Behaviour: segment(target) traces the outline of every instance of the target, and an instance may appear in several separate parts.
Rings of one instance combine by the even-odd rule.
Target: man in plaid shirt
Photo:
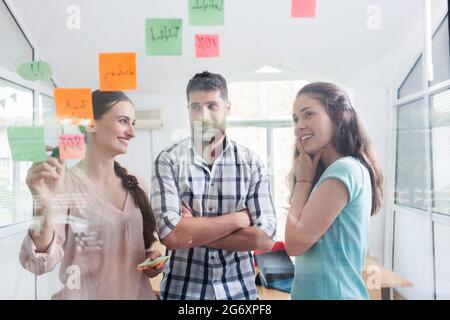
[[[189,82],[186,91],[192,136],[160,152],[155,162],[153,170],[151,201],[157,223],[157,231],[162,242],[169,250],[170,259],[164,270],[164,276],[160,286],[162,299],[258,299],[251,250],[271,250],[276,230],[276,215],[270,192],[269,181],[262,161],[254,152],[226,138],[226,118],[230,110],[226,81],[222,76],[205,71],[194,76]]]

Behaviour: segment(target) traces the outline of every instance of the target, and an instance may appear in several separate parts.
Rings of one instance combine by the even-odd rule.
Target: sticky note
[[[29,126],[27,127],[7,127],[7,134],[13,162],[14,161],[25,161],[42,162],[47,160],[48,158],[46,151],[44,139],[44,128],[40,126],[38,127]]]
[[[84,134],[64,134],[59,136],[59,141],[60,159],[79,159],[83,158],[85,145],[84,138]]]
[[[87,88],[56,88],[54,91],[54,95],[57,118],[62,122],[68,121],[71,123],[79,124],[86,121],[93,125],[93,115],[92,98],[91,89]]]
[[[159,56],[182,55],[182,19],[146,19],[146,55]]]
[[[128,52],[126,53],[99,53],[99,75],[100,91],[133,90],[137,88],[136,65],[136,52]]]
[[[46,81],[50,80],[53,74],[52,70],[48,62],[42,61],[34,61],[32,62],[28,62],[23,64],[18,67],[17,72],[22,78],[33,81],[38,80],[42,80]]]
[[[220,53],[220,50],[219,35],[199,35],[195,35],[195,37],[196,57],[200,58],[213,57],[219,57]]]
[[[296,18],[314,18],[316,14],[316,0],[292,0],[291,11],[291,17]]]
[[[224,25],[224,0],[189,0],[189,22],[191,26],[215,26]]]

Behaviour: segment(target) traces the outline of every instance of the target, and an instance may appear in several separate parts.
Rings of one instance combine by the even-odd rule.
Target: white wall
[[[395,211],[395,235],[394,258],[394,271],[413,283],[413,287],[397,288],[401,295],[407,299],[434,299],[433,274],[433,259],[432,226],[429,218],[426,214],[418,213],[413,209],[405,208]]]
[[[435,267],[436,277],[436,299],[443,299],[450,300],[450,254],[449,256],[450,248],[450,218],[446,218],[442,217],[442,221],[438,222],[435,222],[434,226],[435,248],[435,257],[436,263]]]
[[[387,146],[387,142],[394,133],[389,130],[391,130],[388,121],[388,111],[389,105],[388,94],[388,90],[381,88],[375,88],[353,87],[354,97],[354,106],[374,146],[377,158],[384,174],[385,180],[394,179],[394,176],[390,176],[387,170],[388,153]],[[385,210],[383,206],[379,213],[371,218],[371,234],[370,238],[369,255],[376,257],[381,263],[384,259],[384,222]],[[391,191],[385,190],[386,194]]]

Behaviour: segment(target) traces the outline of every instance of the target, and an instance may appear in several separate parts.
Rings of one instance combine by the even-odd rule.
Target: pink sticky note
[[[59,137],[60,159],[79,159],[83,158],[85,145],[84,138],[84,134],[64,134]]]
[[[195,35],[196,57],[198,58],[215,57],[219,57],[220,53],[220,49],[219,36],[218,34],[213,35],[197,34],[199,35]]]
[[[314,18],[316,14],[316,0],[292,0],[291,13],[291,17],[296,18]]]

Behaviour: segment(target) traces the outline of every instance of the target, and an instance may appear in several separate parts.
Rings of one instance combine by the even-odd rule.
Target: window
[[[450,89],[444,91],[431,96],[431,138],[432,136],[431,145],[432,150],[433,182],[432,186],[433,198],[432,208],[434,212],[444,214],[450,215],[450,146],[449,142],[450,134]]]
[[[423,88],[423,67],[421,55],[398,90],[397,94],[399,98],[422,92],[422,96],[411,102],[405,104],[397,105],[397,144],[395,196],[395,204],[410,207],[427,211],[430,200],[433,212],[450,215],[450,148],[448,141],[450,134],[450,92],[449,85],[444,85],[444,89]],[[433,61],[435,76],[430,85],[441,84],[450,78],[450,58],[448,20],[448,14],[440,24],[433,37]],[[430,180],[428,172],[432,172]]]
[[[7,137],[7,126],[24,126],[33,124],[33,91],[15,84],[6,80],[0,79],[0,111],[0,140],[2,147],[0,150],[0,203],[2,204],[0,208],[0,227],[2,227],[23,221],[31,218],[33,205],[31,195],[24,181],[29,167],[32,163],[24,162],[13,162],[11,158],[9,145]]]
[[[227,136],[231,139],[248,148],[255,152],[261,158],[267,168],[267,137],[265,128],[253,127],[232,127],[227,129]]]
[[[256,152],[266,164],[271,183],[271,189],[275,206],[283,212],[287,212],[290,191],[287,184],[287,177],[290,171],[292,163],[294,141],[293,124],[291,119],[292,107],[296,94],[306,82],[300,81],[263,81],[259,82],[234,82],[229,84],[229,93],[232,106],[227,131],[230,138]]]
[[[410,72],[405,79],[401,85],[398,91],[398,98],[402,98],[411,94],[415,93],[419,91],[423,88],[423,59],[421,55],[414,65]]]
[[[430,151],[426,149],[426,141],[429,135],[429,129],[425,122],[426,110],[423,99],[398,107],[397,118],[397,150],[395,203],[401,205],[426,210],[426,199],[425,195],[427,190],[426,183],[426,173],[431,170],[426,165],[426,158]]]
[[[449,44],[448,15],[440,25],[433,38],[432,43],[433,60],[434,76],[434,80],[429,84],[434,85],[445,80],[450,79],[450,51]]]
[[[448,39],[449,39],[448,18],[448,14],[441,23],[433,36],[432,43],[432,53],[433,63],[434,79],[430,82],[430,86],[434,85],[446,80],[450,79],[450,49]],[[398,90],[398,98],[402,98],[411,94],[419,92],[423,89],[423,57],[421,54],[420,56]]]
[[[229,92],[230,100],[232,104],[231,109],[230,120],[246,120],[253,119],[257,120],[278,119],[283,119],[290,118],[292,111],[292,104],[297,93],[306,82],[302,81],[266,81],[256,82],[233,82],[229,84]]]
[[[293,132],[293,127],[288,127],[284,128],[275,128],[273,131],[273,139],[274,143],[273,152],[275,161],[273,163],[273,173],[275,190],[274,191],[274,202],[280,207],[287,211],[290,206],[289,204],[290,190],[287,181],[287,177],[290,172],[292,164],[295,138]]]
[[[448,15],[440,24],[432,39],[434,80],[427,84],[423,81],[423,72],[422,55],[404,80],[397,93],[398,98],[405,98],[397,101],[397,136],[395,192],[393,264],[394,271],[404,275],[414,283],[414,288],[407,288],[398,289],[406,299],[442,299],[442,292],[448,274],[441,271],[450,269],[445,249],[449,241],[443,231],[450,222],[450,146],[449,142],[450,132],[450,55],[449,47]],[[414,260],[410,255],[414,249]]]

